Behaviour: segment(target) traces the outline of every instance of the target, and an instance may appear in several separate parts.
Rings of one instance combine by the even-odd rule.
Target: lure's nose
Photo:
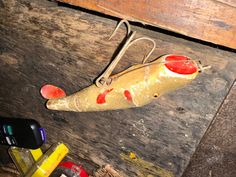
[[[170,55],[165,58],[165,66],[170,70],[175,73],[180,74],[187,75],[192,74],[198,71],[198,67],[196,63],[197,62],[195,62],[191,60],[187,57],[186,56],[182,56]]]

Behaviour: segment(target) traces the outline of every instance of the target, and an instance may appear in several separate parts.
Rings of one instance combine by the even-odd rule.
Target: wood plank
[[[5,0],[0,2],[0,107],[0,115],[11,117],[25,117],[37,119],[46,129],[48,139],[47,144],[59,141],[63,141],[69,145],[71,150],[68,158],[83,165],[90,174],[104,164],[112,164],[122,175],[131,177],[152,175],[161,176],[172,173],[176,176],[181,176],[205,131],[208,127],[234,80],[236,76],[236,54],[209,47],[141,28],[132,26],[138,32],[137,36],[150,36],[159,44],[152,57],[154,59],[166,53],[184,54],[196,59],[200,59],[203,63],[212,65],[212,69],[200,75],[192,84],[185,88],[162,97],[155,102],[142,108],[112,111],[80,113],[51,111],[46,109],[44,105],[45,101],[39,94],[40,87],[46,83],[51,83],[62,87],[69,94],[77,91],[91,84],[93,80],[97,77],[110,61],[125,32],[123,27],[112,40],[108,41],[109,35],[113,30],[117,22],[113,20],[96,16],[83,12],[63,7],[59,7],[45,0]],[[130,48],[118,67],[118,71],[140,62],[144,54],[144,50],[149,50],[149,44],[141,43]],[[128,152],[134,152],[140,159],[135,162],[126,157]]]
[[[79,0],[57,0],[59,1],[97,11],[114,16],[115,16],[133,21],[139,21],[145,24],[148,24],[162,28],[195,38],[217,44],[236,49],[236,2],[233,0],[180,0],[175,1],[169,0],[138,0],[140,1],[132,0],[127,1],[125,0],[91,0],[87,1]]]
[[[227,97],[221,107],[213,122],[202,139],[187,168],[182,177],[190,177],[209,176],[211,174],[217,177],[223,176],[226,177],[231,177],[235,176],[236,172],[236,150],[235,152],[236,146],[236,121],[235,117],[236,113],[236,81]]]

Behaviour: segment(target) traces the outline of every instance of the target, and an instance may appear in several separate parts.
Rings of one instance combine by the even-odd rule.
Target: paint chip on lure
[[[147,104],[164,94],[183,87],[190,83],[195,79],[199,72],[210,67],[203,67],[200,63],[185,56],[175,55],[165,55],[147,64],[146,61],[152,53],[156,47],[155,41],[147,37],[138,38],[133,40],[136,33],[137,32],[128,30],[130,31],[125,42],[120,51],[102,75],[98,78],[94,84],[84,89],[69,96],[66,96],[64,91],[57,87],[50,85],[46,85],[41,89],[41,93],[44,98],[49,99],[46,104],[47,108],[52,110],[71,111],[81,112],[110,110],[123,109],[142,106]],[[127,69],[120,73],[111,76],[112,72],[128,48],[135,43],[142,40],[147,40],[153,43],[153,47],[147,55],[141,64],[135,65]],[[123,19],[117,26],[112,35],[112,37],[121,24],[125,23],[129,30],[129,22]]]

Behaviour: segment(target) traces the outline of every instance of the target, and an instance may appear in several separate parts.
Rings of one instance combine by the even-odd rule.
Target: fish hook
[[[142,37],[138,38],[134,40],[131,42],[130,43],[128,46],[129,47],[135,43],[141,40],[147,40],[152,42],[153,46],[153,47],[143,60],[142,63],[143,64],[145,64],[146,60],[148,59],[155,49],[156,47],[156,42],[152,39],[148,37]]]
[[[128,36],[130,34],[131,30],[131,28],[129,22],[126,20],[124,19],[122,20],[118,23],[116,27],[110,36],[108,40],[109,40],[115,35],[117,31],[123,23],[125,24],[127,28],[127,32],[126,36]]]
[[[112,72],[122,56],[123,56],[126,50],[125,48],[126,48],[129,43],[133,38],[136,32],[131,31],[131,28],[129,22],[127,20],[123,19],[118,23],[116,27],[112,33],[109,38],[109,40],[115,35],[117,31],[120,27],[124,23],[127,29],[127,35],[126,33],[127,38],[125,43],[115,58],[112,62],[104,72],[103,74],[102,74],[96,79],[95,84],[97,87],[101,87],[106,85],[107,86],[111,83],[111,79],[109,77]]]
[[[109,39],[111,39],[116,33],[116,32],[121,25],[121,24],[125,23],[127,27],[127,35],[128,37],[125,43],[115,58],[107,68],[102,75],[97,78],[95,82],[96,86],[99,87],[111,85],[112,79],[110,78],[109,77],[116,66],[127,50],[130,46],[137,42],[141,40],[148,40],[152,42],[153,43],[153,47],[143,60],[142,63],[144,64],[146,61],[150,56],[152,54],[156,47],[156,44],[154,40],[150,38],[146,37],[141,37],[136,39],[132,41],[136,33],[136,31],[131,31],[130,25],[128,21],[126,20],[121,20],[113,32]]]
[[[103,74],[96,79],[95,83],[97,87],[107,86],[111,84],[112,80],[110,77],[109,79],[109,77],[116,66],[128,48],[128,46],[136,33],[137,32],[133,31],[132,30],[131,35],[128,36],[128,38],[123,46],[119,52],[116,56],[115,58],[104,72]]]

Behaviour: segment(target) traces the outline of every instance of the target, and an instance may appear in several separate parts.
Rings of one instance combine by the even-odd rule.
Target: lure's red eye
[[[166,67],[173,72],[180,74],[192,74],[196,72],[198,70],[196,65],[195,62],[189,60],[189,58],[185,56],[181,56],[171,55],[165,58],[166,63],[165,64]]]

